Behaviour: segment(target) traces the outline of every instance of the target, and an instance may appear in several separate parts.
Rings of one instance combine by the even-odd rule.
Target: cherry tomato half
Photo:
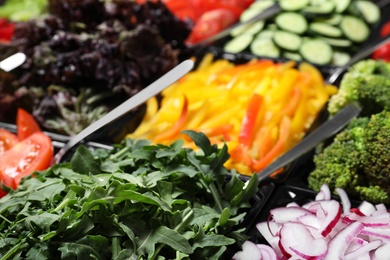
[[[372,55],[372,58],[376,60],[383,60],[389,62],[390,62],[390,43],[388,43],[375,50]]]
[[[17,112],[16,125],[17,123],[17,135],[19,139],[19,140],[23,140],[30,136],[32,134],[36,132],[40,132],[41,130],[40,128],[35,120],[32,115],[23,109],[19,108]]]
[[[381,27],[380,34],[381,37],[385,37],[390,34],[390,21],[387,22]]]
[[[0,129],[0,156],[6,151],[8,150],[18,143],[18,137],[14,134],[4,129]]]
[[[47,169],[51,164],[53,153],[53,148],[51,139],[47,135],[42,132],[36,132],[17,144],[0,156],[0,177],[2,184],[13,189],[16,189],[22,178],[30,175],[35,171]]]

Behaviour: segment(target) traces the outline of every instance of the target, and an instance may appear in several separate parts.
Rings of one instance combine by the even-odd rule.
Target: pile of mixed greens
[[[390,83],[390,64],[382,61],[365,60],[356,64],[346,73],[341,82],[339,92],[330,98],[328,105],[328,110],[331,115],[335,114],[350,102],[358,101],[363,107],[360,117],[352,121],[343,131],[338,134],[330,144],[321,146],[314,158],[315,168],[310,174],[308,179],[309,187],[318,191],[324,182],[334,191],[338,188],[342,188],[355,197],[375,203],[383,203],[390,204]]]
[[[16,191],[12,191],[0,200],[0,259],[217,259],[222,256],[228,246],[245,239],[237,225],[242,222],[245,214],[244,209],[250,207],[250,200],[257,191],[258,177],[252,177],[247,184],[240,180],[237,173],[228,171],[223,165],[228,158],[227,147],[219,148],[211,143],[204,134],[190,131],[185,131],[201,149],[197,152],[191,149],[182,147],[182,141],[177,141],[169,146],[152,145],[146,140],[129,139],[116,146],[112,151],[106,150],[91,151],[80,145],[70,162],[58,164],[43,172],[37,172],[35,178],[25,179]]]
[[[18,51],[25,53],[28,58],[24,64],[10,73],[0,72],[0,121],[13,122],[17,107],[21,107],[32,113],[44,129],[71,135],[77,133],[105,113],[139,91],[174,67],[178,62],[178,55],[185,47],[184,42],[190,32],[191,24],[180,20],[171,13],[161,1],[148,1],[140,5],[131,0],[79,0],[49,0],[47,6],[48,14],[33,20],[16,23],[14,36],[10,44],[0,44],[0,60],[5,58]]]

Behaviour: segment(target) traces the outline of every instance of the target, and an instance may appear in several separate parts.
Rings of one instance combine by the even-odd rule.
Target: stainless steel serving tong
[[[191,71],[195,63],[191,60],[185,60],[164,75],[148,86],[136,94],[101,118],[90,125],[78,134],[70,139],[57,153],[54,157],[54,162],[59,163],[65,154],[73,147],[78,143],[102,127],[106,125],[125,114],[129,111],[145,102],[150,98],[156,95],[169,86],[178,80],[190,71]]]

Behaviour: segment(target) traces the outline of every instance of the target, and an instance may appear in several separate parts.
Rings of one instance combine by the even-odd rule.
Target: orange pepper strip
[[[271,132],[272,127],[267,126],[263,126],[258,133],[258,137],[257,148],[258,160],[262,159],[267,153],[267,152],[271,150],[274,142],[272,136],[272,130]]]
[[[299,87],[295,87],[292,93],[291,98],[287,105],[282,109],[281,114],[283,115],[287,115],[291,117],[292,117],[299,103],[301,96],[302,98],[302,93],[300,88]]]
[[[282,120],[281,125],[280,123],[279,137],[275,145],[274,146],[262,159],[258,160],[253,160],[253,168],[256,172],[260,171],[266,167],[269,164],[278,156],[282,153],[284,149],[290,133],[291,127],[291,120],[287,117],[285,116]]]
[[[170,139],[174,137],[180,133],[185,122],[188,110],[188,100],[186,96],[184,96],[184,102],[182,111],[180,116],[178,120],[173,126],[173,127],[166,131],[160,134],[155,136],[154,141],[155,142],[160,142],[164,140]]]
[[[255,93],[254,93],[251,98],[248,105],[246,113],[242,121],[241,127],[238,138],[239,141],[244,147],[249,148],[252,141],[253,136],[255,128],[257,118],[261,105],[263,101],[263,97]]]

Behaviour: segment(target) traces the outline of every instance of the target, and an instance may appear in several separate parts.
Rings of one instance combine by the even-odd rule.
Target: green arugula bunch
[[[0,199],[0,259],[182,259],[219,259],[229,246],[244,239],[243,229],[237,229],[237,225],[242,222],[245,215],[245,208],[250,208],[250,200],[256,193],[258,186],[258,177],[253,177],[245,184],[236,172],[227,170],[223,165],[229,157],[226,145],[222,148],[212,145],[204,134],[190,131],[185,131],[195,142],[200,149],[196,151],[183,147],[183,141],[177,141],[169,146],[153,145],[148,141],[128,139],[119,144],[112,150],[98,150],[92,151],[83,146],[79,147],[69,162],[55,165],[43,172],[35,172],[36,177],[26,179],[17,190]]]

